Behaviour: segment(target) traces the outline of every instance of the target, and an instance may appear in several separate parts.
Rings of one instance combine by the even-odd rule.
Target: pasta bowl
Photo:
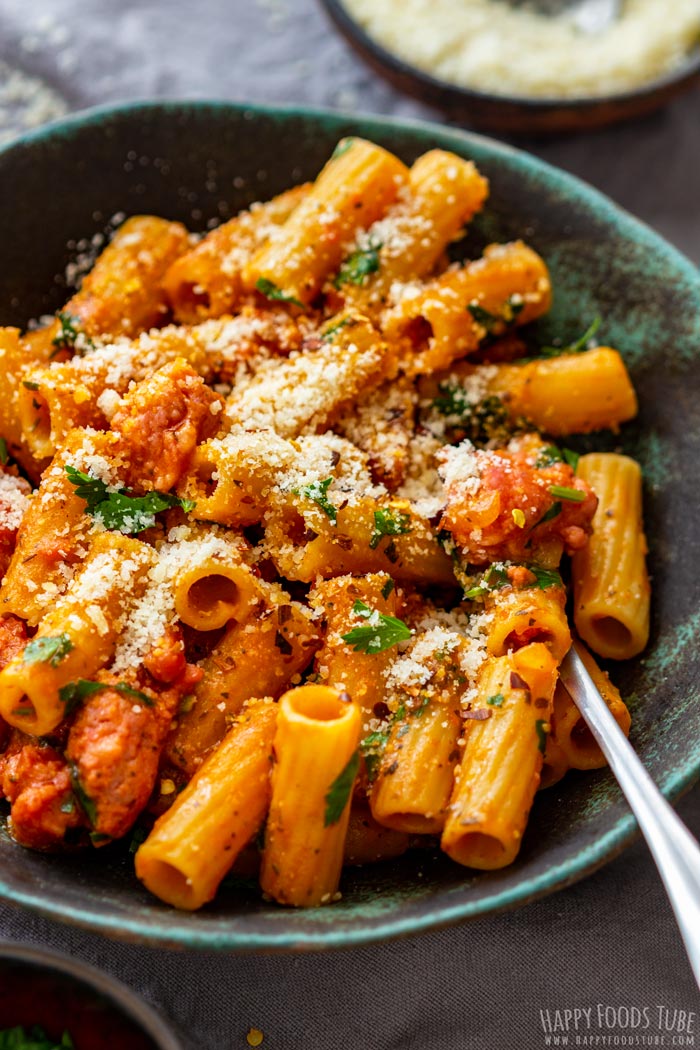
[[[700,777],[700,710],[694,701],[700,656],[693,642],[700,625],[700,585],[688,568],[697,555],[700,496],[685,467],[700,455],[700,401],[697,376],[700,351],[700,276],[693,266],[657,235],[584,184],[524,154],[486,139],[426,124],[344,116],[320,111],[242,106],[212,102],[136,103],[80,114],[25,137],[0,152],[0,227],[4,232],[4,264],[0,278],[0,324],[25,326],[28,319],[58,309],[67,297],[65,284],[115,215],[151,212],[200,228],[316,174],[340,137],[359,134],[386,146],[408,162],[435,145],[473,159],[492,183],[489,207],[470,230],[464,250],[476,256],[485,243],[525,237],[550,265],[557,294],[552,314],[538,326],[542,340],[577,338],[597,313],[603,318],[602,336],[623,352],[640,398],[640,416],[617,436],[581,441],[581,448],[622,448],[641,462],[645,473],[646,519],[655,592],[651,644],[642,659],[617,666],[614,674],[633,712],[632,742],[666,796],[676,798]],[[136,880],[127,842],[80,854],[48,855],[20,849],[0,824],[0,898],[58,919],[128,940],[188,948],[289,950],[350,946],[415,932],[516,906],[568,885],[611,859],[635,838],[635,825],[611,773],[573,774],[538,796],[518,860],[506,870],[477,874],[425,849],[377,866],[345,871],[341,900],[329,907],[297,912],[279,908],[233,879],[197,914],[178,913],[149,896]]]

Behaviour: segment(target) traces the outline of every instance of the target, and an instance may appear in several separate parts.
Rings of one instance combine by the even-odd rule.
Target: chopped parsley
[[[509,327],[513,325],[524,308],[524,302],[510,296],[504,304],[500,314],[494,314],[475,302],[467,303],[467,310],[475,322],[485,329],[487,335],[492,335],[498,326]]]
[[[69,766],[72,790],[80,806],[88,820],[90,827],[94,829],[97,821],[97,807],[95,802],[86,792],[81,782],[77,766],[75,762],[69,761]]]
[[[458,430],[475,442],[488,441],[502,433],[509,420],[509,415],[504,401],[496,395],[489,395],[476,402],[470,400],[465,389],[451,381],[441,381],[438,387],[438,396],[433,399],[432,408],[445,418],[447,424],[450,428]]]
[[[384,599],[388,599],[394,589],[395,585],[393,578],[389,578],[381,589],[381,593]]]
[[[543,469],[560,462],[567,463],[576,472],[580,456],[578,453],[567,448],[560,449],[555,445],[551,444],[542,448],[539,453],[534,465],[536,469]]]
[[[409,640],[411,636],[411,630],[402,620],[381,613],[377,610],[372,610],[364,602],[357,600],[353,606],[353,612],[356,617],[363,619],[367,622],[352,629],[341,637],[344,641],[352,646],[355,652],[363,652],[371,655],[381,652],[403,641]]]
[[[34,1026],[27,1028],[17,1026],[10,1029],[3,1029],[0,1033],[0,1050],[75,1050],[75,1045],[69,1033],[64,1031],[59,1042],[49,1037],[41,1026]]]
[[[292,295],[285,293],[272,281],[261,276],[256,282],[255,287],[259,292],[269,300],[285,302],[303,308],[303,303]]]
[[[361,741],[360,748],[365,760],[365,764],[368,777],[371,783],[376,777],[382,757],[390,736],[390,728],[382,730],[376,730],[370,733]]]
[[[585,492],[577,489],[556,485],[551,485],[548,490],[550,494],[560,499],[572,502],[581,502],[585,500],[586,496]]]
[[[173,507],[180,507],[187,513],[193,510],[196,505],[195,501],[153,491],[141,497],[128,495],[126,488],[111,492],[105,482],[79,470],[68,464],[65,468],[69,481],[75,486],[76,495],[86,502],[86,512],[107,529],[129,534],[136,534],[153,526],[156,521],[156,514]]]
[[[562,503],[556,500],[549,509],[536,524],[540,525],[554,519],[562,512]]]
[[[388,536],[396,536],[406,534],[411,531],[411,519],[409,514],[387,508],[374,511],[374,528],[368,544],[372,550],[377,548],[383,537]]]
[[[25,664],[32,664],[40,662],[48,663],[52,667],[56,668],[74,647],[70,637],[65,634],[55,636],[48,636],[35,638],[28,643],[24,650],[22,659]]]
[[[355,751],[344,768],[330,786],[325,798],[326,809],[325,807],[324,826],[327,827],[339,821],[349,800],[358,770],[360,757],[359,751]]]
[[[129,686],[122,682],[112,684],[80,679],[60,688],[58,692],[60,701],[64,703],[66,716],[73,712],[85,699],[100,691],[111,689],[148,707],[154,707],[154,701],[146,694]]]
[[[52,340],[52,344],[55,349],[54,353],[58,351],[69,350],[81,353],[86,350],[95,349],[92,341],[85,333],[81,326],[80,318],[65,311],[61,311],[56,315],[60,325],[60,330]]]
[[[3,467],[8,463],[9,459],[9,454],[6,439],[0,436],[0,463]]]
[[[546,748],[548,728],[548,724],[546,720],[537,720],[535,723],[535,730],[538,741],[538,748],[540,752],[544,754]]]
[[[326,342],[330,342],[336,334],[346,326],[353,326],[357,324],[357,320],[353,317],[345,317],[336,323],[331,325],[322,332],[321,339]]]
[[[563,587],[563,582],[561,576],[556,570],[550,570],[533,565],[526,566],[535,577],[535,582],[532,586],[544,590],[551,586]]]
[[[340,140],[336,146],[331,156],[331,159],[337,159],[345,154],[353,146],[355,141],[353,137],[347,137]]]
[[[339,288],[344,284],[363,285],[367,277],[378,271],[380,264],[380,251],[383,245],[379,243],[372,243],[368,247],[357,249],[343,263],[334,282],[335,287]]]
[[[583,352],[588,349],[588,344],[597,332],[602,322],[600,315],[597,315],[580,338],[576,340],[572,343],[562,347],[549,346],[545,346],[540,349],[540,355],[544,357],[553,357],[565,354],[573,354]]]
[[[500,707],[504,704],[505,698],[502,693],[498,693],[490,696],[487,698],[486,703],[491,706]]]
[[[146,839],[149,833],[148,829],[140,825],[136,825],[133,827],[128,849],[130,854],[135,854],[141,845]]]
[[[464,598],[472,600],[478,600],[483,598],[488,592],[510,585],[510,581],[507,570],[507,565],[503,563],[493,563],[486,571],[483,575],[480,583],[465,591]]]
[[[315,481],[294,491],[296,495],[300,495],[309,499],[316,503],[319,508],[329,519],[333,525],[337,525],[337,508],[328,500],[327,493],[334,479],[330,477],[322,481]]]
[[[39,391],[39,385],[37,382],[28,380],[23,380],[22,385],[27,389],[33,391]],[[36,408],[38,406],[33,399],[33,405],[34,403]]]

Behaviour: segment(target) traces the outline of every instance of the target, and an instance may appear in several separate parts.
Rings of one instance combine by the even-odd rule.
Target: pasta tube
[[[344,865],[361,866],[395,858],[403,854],[409,848],[410,838],[407,834],[382,826],[372,817],[371,812],[367,806],[354,800],[351,807],[344,852]]]
[[[393,660],[393,653],[387,649],[377,653],[357,651],[343,640],[343,636],[357,626],[357,618],[353,613],[353,606],[357,600],[384,615],[397,616],[397,596],[390,576],[383,572],[363,577],[343,576],[317,582],[309,596],[311,607],[322,612],[326,625],[326,632],[323,645],[316,655],[315,669],[320,681],[335,688],[349,693],[362,712],[363,718],[372,718],[376,703],[383,703],[385,691],[384,675]]]
[[[563,659],[571,644],[571,636],[565,611],[566,595],[565,588],[558,586],[550,586],[545,589],[534,588],[497,590],[489,593],[484,601],[484,611],[491,614],[487,643],[489,652],[493,655],[499,656],[533,642],[545,643],[558,663]]]
[[[599,746],[564,685],[559,681],[554,696],[553,737],[564,755],[569,766],[575,769],[595,769],[604,767],[607,762]],[[631,716],[617,688],[588,651],[580,642],[574,642],[575,647],[605,702],[625,736],[629,735]]]
[[[262,824],[270,801],[270,775],[277,706],[269,700],[256,700],[247,705],[217,749],[208,758],[170,808],[157,821],[152,831],[135,855],[136,875],[152,893],[177,908],[194,910],[213,899],[220,883],[242,850]]]
[[[242,269],[250,260],[255,251],[262,247],[271,235],[279,235],[280,229],[309,191],[308,184],[295,187],[264,203],[253,203],[250,208],[210,232],[197,244],[173,263],[164,277],[163,286],[178,321],[185,324],[195,324],[207,318],[219,317],[233,310],[240,302],[242,291],[241,277]]]
[[[622,357],[616,350],[604,346],[583,352],[514,363],[478,365],[457,364],[449,373],[431,377],[420,384],[423,397],[434,399],[457,390],[466,422],[471,414],[477,413],[496,399],[513,422],[525,420],[538,429],[555,436],[590,432],[606,428],[616,429],[637,414],[637,399]]]
[[[512,862],[519,852],[522,837],[539,780],[550,722],[552,700],[557,674],[557,663],[542,643],[534,643],[515,652],[488,662],[479,680],[479,707],[473,708],[464,731],[466,740],[441,842],[442,848],[452,859],[465,866],[488,870],[501,868]]]
[[[276,597],[260,609],[253,607],[247,619],[231,624],[210,655],[201,664],[204,676],[191,695],[185,698],[175,726],[166,745],[167,762],[192,776],[208,753],[219,743],[247,699],[257,696],[278,696],[310,662],[319,643],[318,630],[306,608],[275,588]]]
[[[572,566],[574,597],[574,622],[581,637],[595,652],[606,658],[627,659],[640,653],[647,644],[649,633],[650,586],[645,561],[647,547],[642,518],[642,479],[639,465],[628,457],[610,453],[592,453],[580,458],[577,474],[589,483],[600,499],[593,521],[593,533],[587,546],[574,556]]]
[[[349,815],[352,790],[359,763],[360,711],[347,695],[324,686],[303,686],[288,692],[281,698],[274,747],[275,763],[272,776],[272,798],[268,817],[261,872],[262,890],[280,903],[295,906],[317,906],[331,901],[337,892]]]
[[[407,169],[395,156],[380,147],[358,138],[344,140],[319,175],[307,195],[284,225],[282,234],[260,249],[243,271],[243,282],[248,289],[269,287],[304,304],[309,304],[319,292],[326,277],[337,270],[342,260],[344,246],[351,242],[356,231],[368,227],[383,214],[396,197],[408,174]]]
[[[62,688],[80,678],[90,679],[107,661],[114,650],[117,636],[130,601],[137,595],[153,558],[152,549],[140,541],[115,533],[102,533],[93,538],[90,551],[75,579],[64,596],[42,619],[37,633],[22,651],[0,671],[0,715],[10,724],[34,736],[49,734],[66,715],[66,698]]]
[[[447,367],[457,359],[474,352],[487,336],[501,334],[513,325],[524,325],[548,311],[551,301],[550,278],[544,261],[522,241],[509,244],[488,246],[482,258],[459,269],[452,269],[428,283],[417,296],[411,287],[383,319],[383,329],[388,339],[402,341],[405,347],[402,365],[409,374],[425,374]]]
[[[552,722],[552,731],[548,734],[540,777],[539,791],[555,785],[559,782],[570,768],[566,755],[556,739],[555,719],[553,715]],[[556,692],[555,694],[555,709],[556,707]],[[557,689],[561,687],[558,683]]]

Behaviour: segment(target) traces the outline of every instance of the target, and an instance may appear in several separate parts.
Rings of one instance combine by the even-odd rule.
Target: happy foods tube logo
[[[698,1011],[660,1004],[638,1006],[621,1004],[616,1005],[599,1003],[591,1006],[539,1009],[539,1021],[543,1035],[542,1047],[691,1047],[700,1046],[698,1031]]]

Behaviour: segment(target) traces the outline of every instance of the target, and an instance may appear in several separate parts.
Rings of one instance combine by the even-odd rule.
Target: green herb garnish
[[[292,295],[285,293],[272,281],[261,276],[256,282],[255,287],[259,292],[269,300],[285,302],[303,308],[304,304]]]
[[[406,534],[411,531],[411,519],[409,514],[387,508],[376,510],[374,514],[374,528],[368,544],[371,549],[376,549],[384,536],[396,536]]]
[[[352,317],[346,317],[325,329],[321,336],[322,340],[329,343],[337,332],[338,332],[348,325],[353,326],[357,323],[356,319]]]
[[[63,1032],[60,1043],[49,1037],[41,1026],[34,1026],[29,1029],[19,1026],[13,1028],[0,1031],[0,1050],[75,1050],[75,1045],[68,1031]]]
[[[388,599],[394,589],[395,585],[393,578],[389,578],[381,589],[381,593],[384,599]]]
[[[543,469],[560,462],[567,463],[576,472],[580,456],[577,452],[566,448],[560,449],[553,443],[542,448],[539,453],[534,465],[536,469]]]
[[[502,432],[509,419],[508,411],[503,400],[494,394],[475,402],[470,400],[465,389],[449,381],[442,381],[438,388],[439,394],[432,402],[432,408],[445,418],[448,426],[456,430],[463,431],[472,441],[479,442],[490,440]]]
[[[551,485],[548,490],[550,494],[560,499],[576,503],[584,501],[586,497],[586,493],[580,490],[563,486]]]
[[[411,638],[411,630],[402,620],[381,613],[377,610],[372,610],[364,602],[357,600],[353,606],[353,614],[367,622],[352,629],[342,636],[343,641],[352,646],[355,652],[364,652],[368,654],[376,654]]]
[[[370,733],[362,740],[360,745],[361,751],[365,759],[365,763],[368,777],[371,782],[375,779],[382,757],[390,736],[390,728],[383,730],[376,730]]]
[[[68,762],[70,773],[71,783],[74,794],[80,806],[88,820],[90,827],[94,829],[97,821],[97,806],[95,802],[86,792],[81,782],[76,763],[72,761]]]
[[[509,585],[510,581],[506,565],[495,563],[486,570],[480,583],[472,587],[464,593],[464,598],[472,600],[477,600],[482,599],[489,591],[497,590]]]
[[[498,693],[490,696],[487,698],[486,703],[491,706],[501,707],[505,701],[505,697],[502,693]]]
[[[600,315],[597,315],[581,337],[572,343],[562,347],[549,346],[545,346],[540,349],[540,355],[544,357],[553,357],[565,354],[573,354],[583,352],[588,349],[588,344],[598,330],[602,322]]]
[[[64,658],[73,648],[73,644],[69,636],[65,634],[57,636],[46,636],[33,639],[27,645],[24,650],[22,659],[25,664],[31,664],[39,662],[46,662],[52,667],[57,667]]]
[[[56,315],[60,325],[60,332],[52,339],[52,345],[58,350],[69,350],[81,352],[94,348],[94,343],[85,333],[81,326],[80,318],[65,311],[61,311]]]
[[[346,153],[353,146],[355,141],[353,137],[348,137],[340,140],[336,146],[331,156],[331,159],[337,159]]]
[[[378,271],[380,264],[380,251],[382,247],[382,243],[374,243],[363,249],[357,249],[343,263],[334,282],[334,287],[339,288],[344,284],[363,285],[367,277]]]
[[[65,469],[69,480],[75,487],[76,495],[86,502],[86,511],[107,529],[121,532],[125,534],[136,534],[153,526],[156,521],[156,514],[173,507],[181,507],[187,514],[196,507],[196,502],[170,494],[163,494],[154,491],[142,496],[130,496],[125,488],[110,492],[105,482],[79,470],[68,464]]]
[[[563,582],[561,576],[556,570],[549,570],[533,565],[526,566],[535,577],[535,583],[532,585],[543,590],[551,586],[563,587]]]
[[[28,380],[23,380],[22,385],[27,389],[33,391],[39,391],[39,384],[36,382]],[[36,406],[36,402],[32,402],[35,404]]]
[[[294,494],[305,497],[316,503],[319,508],[329,519],[333,525],[337,525],[337,508],[328,500],[327,496],[328,490],[334,479],[330,477],[322,481],[315,481],[294,491]]]
[[[562,505],[560,501],[555,501],[550,508],[537,523],[537,525],[543,524],[557,517],[562,512]]]
[[[129,686],[122,682],[112,684],[80,679],[60,688],[58,692],[59,698],[65,705],[65,712],[66,716],[73,712],[84,700],[100,691],[111,689],[148,707],[154,707],[154,700],[146,694]]]
[[[9,454],[6,439],[0,436],[0,463],[4,466],[8,463],[9,459]]]
[[[537,720],[535,723],[535,729],[538,741],[538,748],[540,752],[544,754],[546,747],[548,730],[544,728],[548,724],[546,720]]]
[[[516,300],[511,296],[505,302],[500,314],[494,314],[475,302],[467,303],[467,310],[475,322],[485,329],[487,335],[492,335],[497,327],[501,325],[508,327],[513,326],[524,307],[524,302]]]
[[[358,770],[360,757],[359,751],[355,751],[344,768],[332,783],[325,797],[325,807],[324,826],[327,827],[339,821],[349,800]]]

